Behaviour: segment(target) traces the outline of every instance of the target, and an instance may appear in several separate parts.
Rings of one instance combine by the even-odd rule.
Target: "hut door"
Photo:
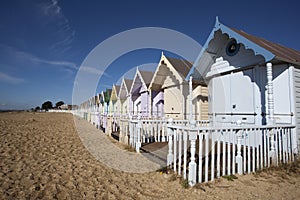
[[[255,108],[255,100],[254,102],[255,96],[254,87],[255,85],[253,81],[253,69],[249,69],[244,71],[231,74],[231,85],[230,89],[231,103],[232,121],[235,122],[239,120],[243,123],[250,124],[254,124],[255,122],[255,115],[256,117]]]
[[[291,87],[292,89],[291,82],[291,75],[287,67],[285,66],[275,66],[277,67],[273,67],[273,77],[274,107],[274,114],[275,122],[281,124],[281,123],[286,124],[291,124],[292,122],[292,114],[291,104],[292,96]]]
[[[214,121],[218,124],[236,124],[237,120],[239,120],[243,123],[247,124],[251,124],[255,123],[255,100],[254,84],[252,80],[253,75],[253,71],[252,69],[241,72],[234,73],[212,78],[211,83],[212,91],[210,91],[210,99],[212,103],[210,106],[210,110],[214,117]]]

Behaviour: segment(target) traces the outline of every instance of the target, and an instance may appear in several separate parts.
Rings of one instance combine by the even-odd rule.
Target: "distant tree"
[[[65,103],[62,101],[60,101],[56,103],[56,108],[57,108]]]
[[[44,110],[48,110],[53,108],[53,105],[51,101],[47,101],[42,104],[42,109]]]
[[[41,109],[38,105],[37,108],[36,106],[34,110],[35,112],[40,110]]]

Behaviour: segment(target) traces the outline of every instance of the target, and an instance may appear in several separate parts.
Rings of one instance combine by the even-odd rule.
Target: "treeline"
[[[56,109],[65,104],[64,103],[63,101],[58,101],[55,105],[54,107],[53,104],[51,101],[47,101],[43,103],[41,107],[39,106],[38,106],[33,110],[35,111],[44,110],[48,111],[46,110],[52,109]]]

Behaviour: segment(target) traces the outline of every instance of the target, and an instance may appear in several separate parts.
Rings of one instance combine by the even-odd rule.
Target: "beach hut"
[[[122,81],[120,88],[119,94],[118,95],[120,102],[120,115],[123,116],[127,116],[132,115],[132,105],[131,96],[130,92],[129,92],[133,82],[133,80],[123,78]]]
[[[100,128],[100,121],[101,109],[100,96],[102,95],[98,94],[95,96],[96,100],[96,107],[95,111],[96,119],[96,127],[99,128]]]
[[[108,114],[107,115],[111,114],[111,112],[112,108],[108,105],[110,105],[110,101],[112,90],[113,89],[107,89],[105,90],[107,91],[103,92],[104,96],[105,107],[104,108],[104,113]]]
[[[209,91],[209,114],[212,125],[217,126],[221,126],[252,125],[256,126],[265,125],[283,125],[296,124],[296,129],[293,134],[293,141],[297,140],[299,145],[300,122],[300,52],[249,34],[243,31],[228,27],[220,23],[217,17],[215,25],[204,46],[196,62],[187,77],[207,82]],[[293,150],[297,148],[294,145]]]
[[[119,115],[120,111],[118,110],[120,109],[119,104],[119,100],[118,96],[120,89],[120,85],[116,85],[114,84],[112,88],[110,100],[109,105],[110,109],[110,113],[114,115]]]
[[[105,107],[105,103],[104,98],[105,100],[104,96],[104,92],[102,91],[100,94],[99,92],[99,96],[100,100],[99,98],[100,104],[100,114],[103,115],[105,110],[104,107]]]
[[[185,78],[193,65],[190,62],[182,59],[175,58],[171,58],[167,57],[162,53],[158,66],[155,72],[151,82],[149,86],[149,90],[151,94],[151,100],[152,110],[153,116],[170,118],[177,119],[189,119],[189,82],[185,80]],[[207,101],[207,88],[204,82],[193,82],[193,103],[193,118],[198,120],[207,119],[208,104]]]
[[[150,117],[151,115],[150,107],[149,94],[148,87],[152,79],[154,73],[149,71],[144,71],[137,68],[133,81],[130,91],[132,104],[133,104],[133,116]]]
[[[98,100],[96,99],[98,99],[97,94],[95,97],[94,95],[91,99],[91,123],[96,126],[97,126],[97,104]]]

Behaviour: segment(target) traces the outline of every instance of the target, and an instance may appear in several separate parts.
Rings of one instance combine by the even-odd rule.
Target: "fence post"
[[[237,155],[235,159],[237,164],[237,171],[239,175],[243,174],[243,158],[241,154],[241,145],[243,130],[241,129],[237,129],[237,138],[238,136],[237,143]],[[237,123],[238,127],[239,125],[240,127],[241,123],[239,120]]]
[[[129,141],[129,145],[132,146],[133,144],[133,128],[132,117],[130,116],[128,121],[129,125],[129,138],[130,136]]]
[[[270,140],[271,140],[270,144],[271,142],[270,152],[269,152],[271,160],[271,164],[273,165],[277,165],[277,158],[275,150],[275,139],[274,134],[275,136],[274,130],[275,132],[274,128],[273,128],[269,130]]]
[[[162,138],[162,142],[165,142],[166,140],[165,136],[166,137],[165,131],[166,127],[166,121],[164,117],[162,117],[162,127],[161,128],[162,132],[162,136],[161,134]]]
[[[191,149],[190,147],[191,153],[191,160],[189,164],[189,172],[188,179],[189,185],[193,186],[194,185],[196,184],[196,175],[197,165],[195,161],[196,143],[197,135],[197,131],[193,131],[191,130],[189,134],[189,139],[191,143]],[[191,119],[190,124],[191,128],[194,128],[196,124],[196,121],[192,120]]]
[[[120,129],[119,130],[119,142],[125,143],[123,133],[124,129],[123,131],[123,123],[124,123],[120,118],[119,125]]]
[[[106,124],[106,128],[105,131],[107,135],[111,136],[112,131],[111,127],[112,129],[112,120],[111,116],[107,116]]]
[[[130,140],[129,142],[130,138],[129,138],[130,136],[130,132],[128,131],[130,131],[129,127],[130,129],[129,125],[130,127],[130,122],[129,120],[125,120],[124,122],[123,120],[123,140],[126,145],[129,145],[130,144]]]
[[[100,122],[99,117],[99,113],[97,109],[96,114],[96,128],[99,129],[99,120]]]
[[[173,123],[173,119],[171,118],[169,119],[168,120],[167,133],[168,139],[169,137],[168,144],[168,149],[167,162],[167,166],[171,166],[173,160],[173,156],[172,145],[173,147],[172,141],[173,143],[172,139],[174,132],[173,134],[173,129],[171,127]]]
[[[137,140],[137,125],[136,120],[134,120],[132,121],[133,131],[133,140],[132,147],[135,148]]]
[[[107,123],[107,116],[105,112],[103,115],[103,118],[102,127],[105,133],[106,133]]]
[[[137,139],[136,144],[136,152],[138,153],[140,152],[141,142],[141,130],[142,124],[141,124],[142,122],[140,118],[141,117],[138,117],[137,130],[137,136],[136,141]]]
[[[184,159],[183,174],[183,178],[186,179],[186,174],[187,158],[187,138],[188,140],[187,136],[187,132],[188,131],[184,130],[183,136],[184,148],[183,146],[184,150]]]

